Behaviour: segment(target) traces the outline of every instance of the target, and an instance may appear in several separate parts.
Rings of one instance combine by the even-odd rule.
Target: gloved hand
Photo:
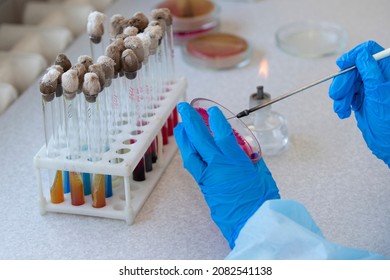
[[[175,127],[174,134],[183,160],[184,166],[191,174],[200,187],[211,212],[211,216],[233,249],[239,232],[251,215],[267,200],[280,198],[279,191],[271,174],[262,159],[255,165],[239,145],[234,135],[231,127],[218,107],[212,107],[208,110],[209,118],[209,123],[213,136],[197,111],[187,103],[179,103],[178,109],[183,121]]]
[[[330,85],[329,94],[334,101],[334,110],[341,119],[348,118],[353,110],[359,127],[368,146],[375,155],[386,163],[390,168],[390,63],[390,58],[385,58],[376,62],[372,55],[383,50],[383,48],[373,41],[368,41],[356,47],[339,58],[336,63],[342,69],[355,65],[357,66],[357,70],[350,71],[335,78]]]

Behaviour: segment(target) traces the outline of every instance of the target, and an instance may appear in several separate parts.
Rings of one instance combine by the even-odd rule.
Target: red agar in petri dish
[[[219,69],[229,68],[246,65],[249,61],[250,49],[248,42],[244,39],[233,34],[223,33],[209,33],[211,34],[201,35],[196,37],[188,41],[184,50],[185,57],[189,63],[199,66],[203,66],[208,68]]]
[[[233,128],[233,132],[238,143],[243,150],[251,160],[256,160],[259,158],[259,154],[256,152],[254,152],[251,146],[245,138],[243,137]],[[209,121],[209,116],[206,110],[202,108],[195,108],[195,109],[200,115],[211,133],[213,132],[210,130]]]

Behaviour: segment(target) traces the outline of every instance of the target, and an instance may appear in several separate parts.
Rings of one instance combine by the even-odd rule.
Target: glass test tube
[[[170,24],[167,24],[166,33],[167,50],[168,64],[169,69],[168,70],[168,80],[170,84],[176,83],[175,82],[175,76],[174,57],[174,51],[173,34],[173,30],[171,22]]]
[[[166,69],[168,74],[167,77],[167,84],[168,84],[170,88],[175,82],[175,77],[174,58],[174,54],[173,33],[172,24],[167,22],[166,29],[164,40],[165,55],[167,60],[166,63],[167,67]],[[171,125],[172,129],[168,133],[173,136],[173,129],[178,123],[178,114],[176,106],[170,116]]]
[[[66,131],[67,153],[67,159],[71,160],[75,160],[79,158],[81,153],[80,140],[80,125],[78,111],[78,99],[74,97],[76,97],[76,92],[72,93],[64,93],[65,112],[66,116],[65,118],[66,124]],[[68,177],[65,181],[69,183],[69,187],[71,194],[71,203],[76,206],[81,205],[85,203],[84,196],[84,188],[82,178],[80,173],[71,171],[66,174],[67,178]]]
[[[59,155],[58,148],[58,136],[56,132],[56,115],[54,103],[55,94],[54,92],[49,95],[42,95],[42,105],[44,121],[45,138],[46,152],[48,157],[55,157]]]
[[[158,54],[158,48],[154,49],[151,49],[151,54],[149,58],[150,63],[151,74],[152,78],[153,96],[153,102],[157,108],[160,106],[160,102],[164,99],[163,92],[163,85],[162,74],[160,57]],[[163,138],[163,144],[166,145],[168,144],[168,127],[166,121],[161,129],[161,131]]]
[[[147,91],[147,78],[144,67],[142,67],[138,70],[138,74],[135,79],[136,89],[136,100],[138,108],[136,113],[137,119],[137,126],[143,126],[148,124],[147,118],[149,114],[149,109],[151,105],[150,103],[152,102],[149,95]],[[146,151],[144,155],[145,172],[150,172],[153,168],[152,164],[153,162],[152,158],[153,156],[152,150],[153,152],[151,145]]]
[[[115,135],[120,133],[121,131],[120,126],[122,114],[122,108],[123,98],[121,98],[121,92],[120,94],[121,84],[121,77],[117,73],[117,77],[113,79],[109,96],[106,97],[109,98],[110,109],[111,107],[110,120],[111,120],[109,126],[110,130],[110,134]]]
[[[144,60],[142,69],[143,73],[144,80],[143,85],[143,97],[145,100],[146,105],[145,106],[145,112],[146,116],[151,117],[154,115],[154,109],[155,111],[157,105],[154,100],[153,97],[153,78],[154,78],[150,69],[148,57]],[[148,150],[150,150],[152,163],[156,163],[157,159],[157,144],[156,139],[154,139],[151,144]],[[147,170],[148,172],[148,167]]]
[[[128,98],[127,100],[130,105],[130,109],[129,113],[130,119],[129,117],[130,126],[132,131],[137,131],[139,126],[142,126],[142,121],[143,123],[142,117],[140,89],[139,88],[136,77],[138,72],[130,73],[129,77],[134,77],[133,79],[129,79],[127,85],[128,83]],[[142,157],[136,166],[132,173],[134,181],[143,181],[146,179],[145,172],[146,172],[145,167],[145,159],[146,158]]]
[[[87,158],[88,149],[87,134],[86,122],[87,124],[86,117],[86,109],[85,102],[84,98],[82,94],[80,94],[81,90],[78,90],[75,98],[77,98],[78,111],[79,119],[79,124],[80,154]],[[91,174],[89,173],[80,173],[82,179],[84,191],[84,195],[90,195],[91,193],[91,183],[92,185],[91,178]]]
[[[102,114],[100,119],[101,125],[101,136],[103,153],[110,149],[111,139],[109,131],[110,118],[109,101],[108,97],[109,93],[107,87],[105,87],[102,93],[98,95],[98,104],[100,104]],[[105,197],[112,197],[112,175],[105,175],[104,177]],[[112,85],[112,80],[106,80],[104,85]]]
[[[42,95],[42,104],[44,120],[45,139],[47,156],[50,157],[55,157],[59,155],[59,122],[60,120],[56,108],[55,97],[55,93],[48,95]],[[55,204],[64,202],[64,192],[62,176],[62,171],[59,170],[55,171],[55,175],[53,177],[53,170],[48,170],[49,174],[49,182],[53,182],[50,188],[50,201]]]
[[[97,98],[93,98],[91,99],[87,99],[86,105],[87,107],[86,111],[87,115],[87,132],[89,160],[93,162],[101,161],[105,145],[105,141],[103,140],[101,131],[102,125],[99,107],[99,102],[97,102]],[[106,206],[105,196],[104,175],[100,174],[93,174],[92,185],[91,189],[92,197],[92,206],[96,208],[100,208]]]
[[[91,56],[94,61],[100,56],[104,54],[104,47],[103,40],[99,41],[101,42],[96,43],[91,40],[90,41],[90,48]]]
[[[56,115],[56,137],[58,137],[58,148],[61,149],[66,147],[66,137],[65,118],[65,114],[64,101],[62,96],[63,92],[62,84],[58,84],[57,87],[56,92],[56,96],[54,100],[54,103]]]

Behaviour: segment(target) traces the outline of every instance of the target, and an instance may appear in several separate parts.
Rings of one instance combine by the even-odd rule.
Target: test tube
[[[176,79],[175,74],[174,51],[173,32],[173,20],[171,12],[169,9],[163,8],[164,9],[166,13],[165,12],[166,18],[165,16],[166,28],[166,38],[168,49],[168,59],[169,71],[168,69],[169,77],[169,82],[171,83],[175,83]]]
[[[63,178],[63,173],[61,170],[57,170],[56,172],[55,170],[55,177],[52,185],[50,189],[50,193],[51,203],[57,204],[60,203],[64,202],[65,198],[64,197]]]
[[[145,166],[145,171],[148,172],[152,171],[153,169],[153,146],[152,148],[153,143],[154,142],[152,142],[147,149],[144,156]]]
[[[59,155],[59,127],[58,123],[59,121],[58,112],[56,109],[55,97],[58,85],[58,81],[61,73],[55,69],[50,69],[42,78],[40,82],[40,89],[42,97],[42,104],[44,120],[45,139],[47,156],[50,157],[55,157]],[[49,182],[53,182],[50,189],[50,198],[52,203],[62,203],[64,200],[64,194],[62,176],[62,171],[56,171],[53,180],[52,170],[49,170]]]
[[[159,24],[164,26],[163,45],[164,52],[164,56],[166,60],[166,68],[167,78],[166,82],[169,86],[175,82],[174,71],[175,73],[174,66],[174,52],[172,23],[173,23],[172,15],[169,9],[165,8],[160,8],[152,10],[151,15],[153,19],[159,22]]]
[[[80,95],[84,79],[84,76],[87,71],[86,67],[92,63],[92,58],[86,55],[78,56],[78,63],[72,66],[72,69],[76,70],[78,79],[78,87],[76,96],[78,108],[79,124],[79,141],[80,151],[81,155],[85,155],[87,152],[87,143],[86,124],[85,101],[82,95]],[[81,173],[82,180],[84,189],[84,195],[91,195],[91,173]]]
[[[80,125],[78,111],[78,99],[76,98],[76,94],[79,87],[79,78],[75,69],[70,69],[62,75],[63,92],[65,107],[66,136],[67,150],[67,154],[66,156],[68,160],[75,160],[80,158],[81,149],[80,146],[80,133],[79,135]],[[84,196],[84,188],[82,178],[80,173],[72,171],[66,174],[68,178],[65,181],[69,183],[69,187],[71,194],[71,204],[77,206],[85,203]]]
[[[136,36],[141,39],[143,46],[144,53],[143,66],[142,68],[144,80],[143,87],[144,90],[143,95],[144,100],[146,100],[146,114],[152,116],[154,113],[154,111],[158,105],[156,104],[154,99],[156,87],[154,83],[155,79],[153,75],[153,71],[151,71],[150,66],[149,59],[151,40],[149,36],[143,33],[140,33]],[[157,163],[157,136],[152,142],[149,148],[151,151],[152,163]]]
[[[166,36],[165,37],[166,31],[166,24],[164,20],[160,19],[161,20],[154,20],[150,22],[148,27],[147,32],[151,33],[151,36],[157,36],[158,40],[158,46],[157,44],[156,54],[158,58],[160,70],[161,78],[161,83],[163,92],[169,91],[170,85],[168,79],[169,69],[168,64],[168,60]]]
[[[104,152],[110,149],[109,125],[112,121],[111,117],[112,117],[111,113],[110,104],[110,94],[109,90],[112,85],[112,81],[114,77],[115,71],[114,69],[115,63],[111,58],[105,55],[101,55],[97,60],[97,63],[101,65],[104,73],[104,78],[105,78],[103,91],[98,97],[98,101],[102,106],[102,113],[103,111],[102,118],[102,138],[105,143]]]
[[[155,98],[158,103],[163,97],[164,92],[163,91],[163,78],[162,80],[163,75],[161,65],[162,67],[161,55],[159,55],[158,49],[160,40],[162,37],[162,30],[160,26],[156,25],[149,25],[144,32],[150,39],[150,44],[149,48],[150,60],[151,64],[150,68],[153,72],[154,81],[155,85]]]
[[[171,90],[171,85],[169,73],[172,69],[169,69],[169,65],[170,61],[168,51],[168,41],[167,43],[166,29],[167,27],[165,19],[161,19],[150,22],[150,26],[147,31],[151,37],[156,37],[158,40],[155,57],[157,61],[155,66],[158,70],[160,74],[161,78],[159,83],[159,87],[161,87],[161,96],[160,98],[164,99],[166,94]],[[164,145],[169,143],[168,137],[173,135],[174,123],[174,118],[173,111],[167,119],[162,129],[163,141]],[[160,17],[155,15],[156,19]]]
[[[57,70],[61,72],[61,76],[59,77],[58,82],[55,101],[56,103],[56,109],[59,113],[60,120],[59,122],[60,148],[66,148],[67,143],[66,142],[66,124],[65,117],[66,119],[63,94],[62,78],[62,74],[70,69],[72,66],[71,62],[64,52],[57,55],[53,66],[58,66],[63,70]],[[63,189],[64,193],[70,193],[70,186],[67,180],[69,177],[68,171],[63,171],[62,178],[63,176]]]
[[[56,124],[57,119],[56,114],[54,103],[55,94],[57,87],[57,81],[60,74],[57,70],[51,69],[45,74],[43,76],[40,82],[40,88],[42,99],[42,105],[44,120],[45,137],[46,151],[48,157],[55,157],[59,155],[58,148],[58,138]]]
[[[78,159],[80,156],[80,149],[79,128],[78,101],[75,97],[78,89],[78,84],[79,82],[76,69],[71,69],[64,73],[62,77],[63,86],[64,94],[63,92],[65,106],[66,116],[66,127],[67,149],[67,158],[71,160]]]
[[[57,85],[55,93],[55,97],[53,101],[54,102],[53,106],[53,110],[55,113],[55,120],[54,118],[55,126],[54,135],[55,141],[57,144],[57,148],[60,149],[65,148],[65,130],[64,109],[64,105],[62,96],[63,92],[62,83],[62,75],[64,72],[63,67],[59,65],[53,65],[48,69],[54,69],[58,72]]]
[[[83,90],[86,102],[87,110],[86,108],[87,116],[87,133],[89,157],[88,160],[95,162],[102,160],[102,153],[104,150],[104,145],[105,143],[102,138],[101,127],[101,118],[97,98],[101,90],[104,86],[104,76],[100,78],[96,72],[99,72],[99,67],[92,67],[98,65],[91,65],[88,70],[95,71],[86,73],[84,77]],[[106,205],[105,198],[104,175],[100,174],[94,174],[92,182],[92,206],[96,208],[104,207]]]
[[[110,95],[108,105],[110,108],[110,119],[111,121],[109,125],[110,130],[113,135],[120,133],[120,124],[122,116],[122,105],[123,101],[121,98],[120,85],[121,81],[120,77],[121,67],[121,56],[122,48],[121,44],[117,43],[116,44],[114,40],[110,45],[108,45],[105,51],[105,55],[113,60],[115,64],[114,67],[114,74],[112,82],[110,89]]]
[[[77,107],[79,119],[79,142],[81,155],[85,155],[87,151],[87,139],[85,123],[86,123],[85,101],[82,95],[80,95],[82,88],[85,73],[87,72],[87,68],[85,67],[89,65],[90,56],[81,57],[81,55],[78,59],[78,63],[72,66],[72,69],[76,70],[78,79],[78,87],[76,91],[76,96],[75,98],[77,103]]]
[[[138,125],[142,125],[142,117],[141,100],[139,87],[137,83],[137,71],[139,68],[139,63],[136,54],[130,49],[125,49],[122,54],[122,66],[124,73],[124,78],[127,83],[126,90],[128,93],[128,102],[131,106],[128,111],[129,121],[131,122],[130,126],[135,130]],[[137,181],[141,181],[145,180],[145,160],[143,156],[135,168],[133,172],[133,180]]]
[[[71,199],[71,204],[75,206],[79,206],[84,204],[85,202],[84,194],[84,190],[82,178],[78,172],[70,171],[68,173],[69,179],[68,177],[70,187]]]
[[[66,147],[65,138],[66,133],[65,128],[64,103],[62,95],[63,94],[62,81],[62,75],[64,72],[64,68],[67,69],[67,66],[55,65],[52,67],[56,69],[61,73],[58,77],[57,83],[56,96],[54,100],[54,104],[56,113],[57,120],[56,127],[56,135],[58,135],[58,147],[61,149]],[[68,193],[64,188],[63,171],[57,169],[55,177],[54,182],[51,189],[51,203],[61,203],[65,200],[64,197],[64,193]]]
[[[135,86],[134,90],[135,94],[136,109],[137,125],[142,126],[146,124],[144,118],[148,116],[149,111],[152,105],[152,101],[148,92],[147,83],[147,74],[144,69],[143,65],[145,58],[145,50],[144,45],[142,39],[138,36],[128,36],[124,41],[125,47],[133,51],[136,56],[138,63],[138,67],[137,74],[135,78]],[[145,171],[149,172],[153,169],[152,164],[152,147],[149,147],[146,151],[144,156],[145,166]]]
[[[92,206],[95,208],[101,208],[105,206],[106,206],[106,201],[105,182],[105,176],[101,174],[94,174],[93,182],[92,187]]]
[[[84,80],[83,91],[85,97],[86,103],[86,114],[87,112],[86,120],[87,124],[86,126],[87,130],[88,152],[89,155],[88,160],[95,162],[101,160],[103,148],[104,143],[101,138],[101,125],[99,108],[97,100],[98,95],[101,90],[101,86],[99,82],[99,78],[97,74],[89,72],[85,74]]]
[[[147,27],[144,32],[150,39],[150,46],[149,50],[150,56],[150,61],[151,63],[150,68],[154,72],[152,73],[153,79],[153,88],[154,86],[153,97],[155,106],[159,106],[160,101],[164,99],[164,85],[162,77],[162,68],[161,52],[159,55],[159,42],[162,37],[162,31],[161,26],[151,24]],[[161,129],[163,140],[163,144],[166,145],[168,144],[168,122],[165,122]]]
[[[144,33],[140,33],[136,35],[140,40],[142,44],[143,57],[142,62],[142,68],[141,68],[143,80],[142,86],[143,90],[143,98],[145,101],[145,113],[148,115],[153,114],[154,108],[153,91],[155,90],[154,81],[154,77],[150,68],[149,58],[150,52],[149,52],[151,41],[150,37]]]
[[[114,77],[115,69],[114,71],[115,62],[107,56],[103,55],[97,59],[97,63],[101,64],[104,72],[105,81],[104,86],[103,93],[98,95],[98,102],[103,105],[103,128],[101,132],[102,134],[104,152],[109,150],[111,141],[110,137],[109,128],[109,124],[112,122],[110,108],[109,109],[110,101],[110,93],[108,90],[111,85],[112,87],[112,80]],[[112,190],[112,175],[105,175],[104,179],[105,193],[105,197],[111,197],[113,193]]]

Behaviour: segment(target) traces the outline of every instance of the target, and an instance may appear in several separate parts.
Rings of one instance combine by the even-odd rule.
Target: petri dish
[[[278,29],[276,33],[276,41],[278,46],[285,52],[299,57],[316,58],[328,56],[341,52],[346,47],[347,36],[346,32],[337,24],[330,22],[303,21],[301,22],[296,22],[285,25]]]
[[[191,105],[201,116],[203,120],[209,128],[208,116],[207,109],[213,106],[217,106],[228,120],[232,128],[237,141],[240,146],[250,159],[253,163],[257,163],[261,158],[262,155],[260,145],[257,139],[250,129],[238,118],[230,118],[236,116],[232,112],[223,106],[209,99],[203,98],[196,98],[191,101]]]
[[[211,33],[209,34],[199,36],[188,41],[183,49],[184,55],[184,59],[189,63],[197,67],[200,67],[214,69],[225,69],[244,66],[248,64],[250,60],[251,49],[247,41],[244,39],[236,35],[227,33]]]
[[[156,8],[167,8],[171,11],[173,22],[173,34],[176,40],[174,41],[181,43],[185,43],[189,38],[208,33],[211,31],[216,29],[219,25],[218,14],[219,10],[216,4],[208,0],[167,0],[158,4]]]

